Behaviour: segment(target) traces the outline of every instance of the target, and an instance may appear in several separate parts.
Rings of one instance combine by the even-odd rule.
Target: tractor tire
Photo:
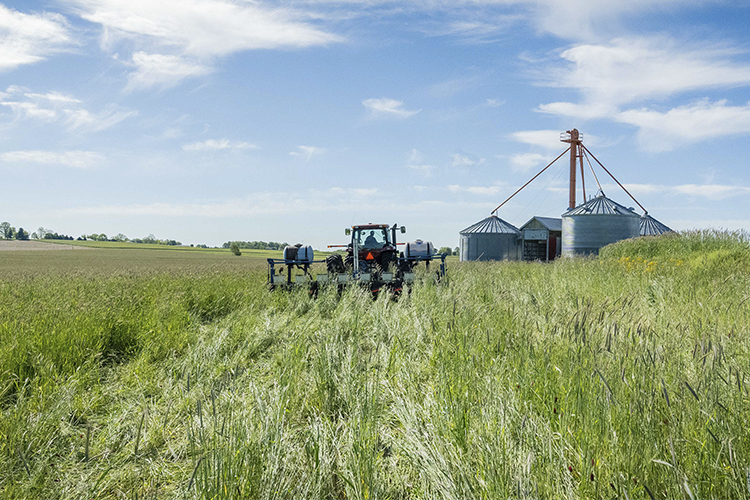
[[[336,274],[345,272],[344,262],[340,254],[334,254],[326,257],[326,262],[327,272],[330,274]]]
[[[359,261],[359,273],[366,273],[371,272],[369,262],[361,259]],[[349,272],[353,270],[354,264],[354,259],[352,255],[347,255],[344,261],[345,268]]]
[[[393,254],[387,253],[381,254],[381,260],[378,266],[381,273],[384,272],[388,272],[389,270],[394,264],[398,255],[394,252]]]
[[[399,262],[399,273],[402,277],[404,272],[405,273],[412,272],[413,268],[415,264],[409,261],[404,260]]]

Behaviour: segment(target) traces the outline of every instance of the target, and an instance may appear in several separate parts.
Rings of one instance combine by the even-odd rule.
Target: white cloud
[[[455,193],[459,193],[463,192],[475,195],[489,196],[496,195],[502,191],[503,187],[499,185],[485,186],[471,186],[451,185],[446,186],[450,192]]]
[[[185,144],[181,147],[185,151],[204,151],[234,149],[257,149],[257,146],[246,142],[229,141],[231,140],[224,138],[222,139],[211,139],[199,142]]]
[[[436,167],[432,165],[422,164],[409,164],[405,166],[410,169],[415,170],[429,176],[435,168]]]
[[[126,119],[137,115],[136,111],[124,110],[115,105],[109,105],[99,112],[94,113],[84,108],[81,101],[75,97],[57,92],[50,92],[45,94],[31,93],[20,87],[10,86],[0,98],[0,106],[5,106],[11,110],[15,120],[29,119],[34,120],[39,120],[49,123],[59,122],[65,125],[71,132],[98,132],[112,127]]]
[[[57,120],[60,114],[55,109],[45,108],[34,102],[4,101],[0,103],[0,105],[9,108],[17,119],[22,118],[38,119],[49,122]]]
[[[501,190],[501,186],[488,186],[484,187],[480,186],[473,186],[465,188],[466,191],[472,194],[483,195],[494,195],[498,194]]]
[[[82,108],[64,109],[65,122],[70,129],[91,132],[98,132],[110,128],[126,119],[137,115],[137,111],[123,111],[114,105],[107,105],[105,109],[98,113],[92,113],[87,110]]]
[[[304,158],[307,162],[314,156],[320,155],[326,152],[325,148],[316,147],[312,146],[298,146],[297,151],[293,151],[288,154],[295,156],[300,156]]]
[[[513,19],[505,18],[500,23],[498,19],[496,22],[485,22],[472,19],[453,21],[434,34],[445,35],[458,36],[471,43],[486,43],[494,41],[498,35],[504,31]]]
[[[578,45],[561,53],[565,66],[546,70],[545,85],[576,89],[581,95],[580,102],[557,102],[541,104],[537,110],[545,113],[585,120],[602,118],[627,123],[639,128],[638,138],[643,148],[653,151],[666,151],[682,145],[716,137],[750,133],[750,105],[733,106],[722,100],[715,102],[703,100],[665,110],[658,110],[651,107],[633,108],[634,103],[670,98],[684,93],[750,86],[750,65],[738,60],[738,56],[745,55],[747,51],[715,44],[691,45],[686,46],[668,38],[620,38],[607,44],[593,45]]]
[[[142,89],[156,86],[164,88],[172,87],[178,84],[185,78],[205,75],[211,72],[212,68],[195,61],[190,60],[182,56],[157,54],[150,54],[140,51],[133,54],[132,59],[133,64],[137,69],[129,74],[126,90]]]
[[[517,154],[510,157],[510,163],[514,170],[525,172],[537,166],[549,163],[553,158],[548,156],[536,153],[525,153],[523,154]]]
[[[561,116],[570,117],[579,120],[591,120],[601,118],[606,118],[615,115],[618,111],[617,107],[607,103],[582,103],[560,102],[554,102],[550,103],[542,104],[537,108],[539,112]]]
[[[303,14],[292,8],[269,8],[257,2],[238,2],[226,0],[69,0],[70,8],[81,17],[103,27],[102,44],[105,49],[113,49],[117,46],[136,47],[131,59],[137,69],[129,76],[129,89],[176,85],[183,78],[210,73],[214,59],[247,50],[289,48],[320,46],[342,41],[341,37],[324,31],[301,19]]]
[[[469,155],[460,153],[452,154],[452,166],[457,167],[469,167],[481,165],[487,161],[483,158],[477,158],[472,155]]]
[[[491,42],[503,35],[509,27],[524,19],[540,32],[550,33],[562,38],[572,40],[585,40],[611,36],[615,32],[622,31],[620,20],[652,12],[675,10],[681,6],[692,7],[713,3],[714,0],[579,0],[572,8],[569,1],[563,0],[310,0],[305,4],[313,6],[329,6],[340,17],[365,16],[368,10],[379,15],[409,15],[418,12],[427,12],[436,20],[429,29],[422,29],[430,36],[450,35],[474,43]],[[299,5],[293,0],[286,0],[287,5]],[[331,9],[325,12],[330,15]]]
[[[409,155],[409,157],[407,161],[408,164],[413,164],[420,163],[424,161],[424,156],[420,151],[416,149],[412,149],[412,150]]]
[[[290,9],[275,9],[267,8],[256,2],[234,2],[226,0],[160,0],[156,2],[149,0],[70,0],[79,15],[88,21],[100,24],[105,28],[107,37],[131,39],[169,47],[179,47],[183,53],[199,57],[222,56],[245,50],[305,47],[326,44],[341,41],[341,37],[323,31],[309,24],[298,20],[302,15]]]
[[[494,108],[499,107],[505,104],[505,102],[506,101],[498,99],[490,98],[485,100],[485,107],[489,107]]]
[[[376,117],[384,117],[386,116],[402,118],[408,118],[420,112],[422,110],[417,110],[415,111],[402,109],[403,103],[404,102],[393,99],[387,98],[373,98],[362,101],[362,103],[370,112],[371,116]]]
[[[336,212],[349,213],[362,207],[362,200],[370,200],[380,195],[377,188],[360,189],[338,188],[331,188],[326,190],[309,190],[305,192],[266,192],[254,193],[244,198],[208,203],[163,203],[84,206],[61,211],[67,215],[155,216],[200,217],[214,218],[276,214],[274,215],[319,212]]]
[[[448,98],[466,91],[478,88],[483,85],[483,79],[478,76],[466,76],[456,78],[432,85],[429,89],[430,94],[439,98]]]
[[[27,98],[39,101],[40,100],[45,100],[53,103],[72,104],[77,104],[82,102],[73,96],[64,94],[56,91],[52,91],[45,94],[29,93],[24,93]],[[16,91],[21,89],[16,87],[12,87],[8,90],[12,90]]]
[[[680,185],[673,188],[677,193],[700,197],[704,197],[716,200],[719,200],[740,195],[745,195],[750,194],[750,187],[731,185],[717,185],[713,184],[703,185],[694,185],[688,184],[686,185]]]
[[[184,136],[184,132],[178,127],[167,127],[161,135],[161,138],[166,140],[178,138]]]
[[[721,200],[733,197],[750,194],[750,187],[735,185],[705,184],[687,184],[668,186],[670,185],[646,184],[623,184],[632,193],[648,195],[672,195],[687,196],[711,199],[712,200]],[[605,186],[614,189],[615,185]]]
[[[667,38],[619,38],[607,44],[594,45],[590,44],[576,46],[561,53],[560,57],[566,62],[564,66],[544,69],[546,76],[540,81],[549,86],[575,89],[581,93],[582,99],[581,103],[559,102],[540,105],[539,110],[543,112],[585,119],[609,117],[624,105],[653,98],[663,98],[690,91],[750,86],[750,66],[733,60],[741,51],[729,48],[707,45],[689,47]]]
[[[644,148],[653,151],[667,151],[684,144],[708,140],[716,137],[750,133],[750,103],[743,106],[729,106],[724,99],[714,103],[705,100],[678,107],[662,112],[644,108],[625,111],[618,114],[616,120],[639,127],[638,138]]]
[[[43,60],[47,56],[62,51],[73,43],[65,18],[61,14],[49,13],[43,13],[25,14],[8,8],[0,3],[0,71],[12,69],[22,65],[34,63]]]
[[[424,156],[421,152],[416,149],[412,149],[407,160],[406,168],[414,170],[420,172],[426,176],[430,176],[432,171],[435,167],[431,165],[424,164]]]
[[[561,136],[566,135],[562,129],[558,130],[540,130],[520,131],[509,134],[508,137],[518,142],[529,145],[543,148],[551,151],[562,152],[568,147],[568,144],[561,141]],[[580,137],[584,140],[585,144],[601,147],[607,147],[617,142],[616,141],[580,131]],[[526,159],[530,159],[533,157],[529,155]],[[554,158],[551,156],[548,161]]]
[[[34,163],[50,165],[60,165],[68,167],[79,168],[84,169],[93,167],[107,159],[104,156],[96,152],[75,150],[60,152],[56,152],[36,150],[21,150],[7,152],[0,154],[0,159],[5,162],[10,163]]]
[[[549,149],[560,149],[561,145],[560,138],[561,131],[557,130],[530,130],[528,131],[520,131],[510,134],[510,138],[518,142]]]
[[[711,228],[731,230],[738,230],[747,231],[747,228],[750,227],[750,219],[713,219],[695,220],[679,219],[670,221],[670,227],[676,230],[681,230],[702,229]]]
[[[614,31],[618,29],[619,20],[625,17],[639,15],[651,10],[665,10],[682,5],[691,7],[710,2],[710,0],[631,0],[627,1],[615,0],[580,0],[575,3],[574,10],[571,10],[571,3],[565,0],[520,0],[520,3],[527,5],[530,9],[532,22],[541,30],[561,37],[565,39],[576,40],[589,39],[609,36]],[[503,0],[477,0],[477,3],[493,3],[497,4],[510,3]]]

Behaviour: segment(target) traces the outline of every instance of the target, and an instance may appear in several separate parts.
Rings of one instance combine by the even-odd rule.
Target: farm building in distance
[[[513,225],[493,215],[468,227],[460,232],[460,261],[479,260],[483,261],[492,260],[519,260],[521,256],[521,232]]]
[[[645,216],[641,216],[640,223],[640,236],[654,236],[662,234],[669,232],[674,232],[670,228],[647,214],[643,215]]]
[[[624,239],[663,234],[672,230],[668,227],[650,216],[646,210],[583,144],[583,137],[576,128],[561,134],[560,140],[571,146],[491,212],[491,216],[465,229],[460,232],[460,260],[525,260],[550,261],[559,256],[596,255],[601,247]],[[567,152],[570,152],[570,178],[568,210],[562,214],[561,219],[535,216],[519,229],[495,215],[498,210]],[[625,207],[605,196],[590,159],[595,161],[630,197],[644,211],[643,215],[637,214],[634,208]],[[580,167],[582,195],[585,201],[587,195],[584,180],[584,158],[588,164],[598,189],[597,194],[580,205],[576,205],[576,179],[578,167]]]
[[[562,225],[562,219],[555,218],[535,216],[520,228],[522,235],[522,244],[523,248],[522,259],[528,261],[540,260],[541,261],[548,261],[553,260],[561,255]]]
[[[598,196],[562,214],[563,237],[562,256],[568,256],[597,254],[600,248],[614,242],[639,236],[640,216],[631,209],[619,204],[608,198],[603,193]]]

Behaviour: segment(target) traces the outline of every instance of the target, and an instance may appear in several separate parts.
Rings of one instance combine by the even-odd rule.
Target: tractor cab
[[[381,227],[371,228],[367,228],[355,226],[354,230],[352,232],[352,242],[356,241],[359,248],[369,250],[379,250],[390,244],[387,229]]]
[[[385,224],[368,224],[364,225],[356,225],[346,229],[345,233],[351,236],[351,240],[347,248],[347,265],[353,262],[356,247],[357,260],[369,268],[376,264],[382,269],[386,269],[397,260],[398,256],[396,237],[397,230],[404,234],[407,228],[395,224],[391,227]]]

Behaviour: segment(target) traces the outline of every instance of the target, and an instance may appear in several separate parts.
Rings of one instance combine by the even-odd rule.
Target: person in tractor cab
[[[366,239],[364,243],[364,247],[367,248],[376,248],[380,246],[378,241],[375,237],[374,235],[374,231],[370,231],[369,235]]]

